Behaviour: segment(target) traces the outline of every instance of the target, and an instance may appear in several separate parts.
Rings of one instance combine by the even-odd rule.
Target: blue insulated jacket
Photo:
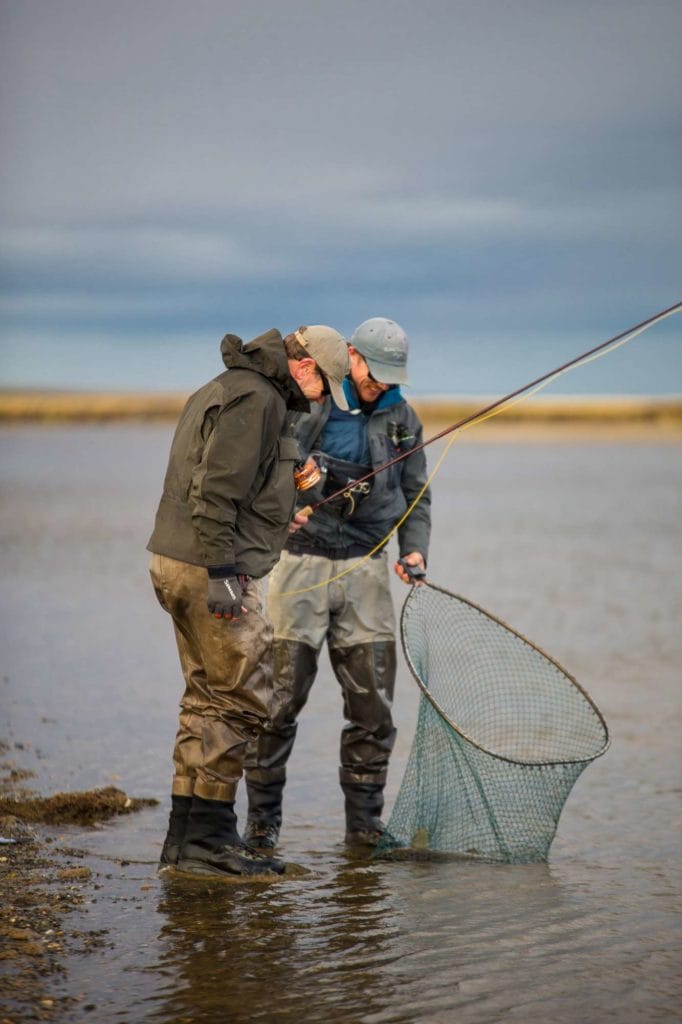
[[[289,427],[298,440],[302,458],[316,450],[335,458],[366,464],[369,469],[376,469],[421,443],[423,436],[422,426],[415,412],[395,387],[384,393],[372,407],[360,407],[352,383],[347,378],[345,387],[351,410],[345,413],[334,406],[329,397],[322,406],[313,406],[311,411],[291,418]],[[287,543],[287,548],[293,551],[302,546],[334,550],[360,547],[368,551],[375,547],[395,525],[423,487],[427,479],[426,459],[422,449],[373,477],[370,494],[359,502],[350,518],[344,518],[330,507],[322,506]],[[427,560],[430,531],[430,490],[427,489],[410,515],[398,530],[400,556],[417,551]],[[308,490],[298,493],[297,504],[301,507],[319,500],[322,493]]]

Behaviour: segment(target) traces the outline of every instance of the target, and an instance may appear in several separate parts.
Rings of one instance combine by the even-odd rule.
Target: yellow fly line
[[[550,383],[571,370],[600,358],[632,340],[653,324],[678,311],[682,308],[679,304],[654,321],[648,321],[600,351],[592,353],[562,369],[556,371],[530,390],[491,410],[481,413],[462,426],[453,429],[452,436],[441,453],[426,481],[402,516],[376,546],[366,554],[329,579],[303,588],[277,593],[277,598],[297,596],[329,585],[337,581],[356,569],[380,551],[396,533],[418,504],[435,477],[451,447],[460,433],[515,406],[536,394]]]

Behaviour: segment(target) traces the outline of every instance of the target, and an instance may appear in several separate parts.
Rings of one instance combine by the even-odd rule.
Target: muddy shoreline
[[[0,928],[0,983],[3,994],[0,1004],[0,1024],[18,1024],[25,1021],[49,1021],[63,1019],[78,1003],[84,1013],[97,1011],[96,1004],[86,1002],[86,996],[63,991],[68,980],[65,959],[71,956],[88,954],[107,946],[107,930],[75,928],[70,918],[74,910],[83,911],[107,880],[84,863],[85,853],[72,845],[64,845],[60,830],[63,825],[86,827],[120,814],[128,814],[158,803],[155,799],[132,798],[114,787],[42,797],[25,785],[34,774],[20,765],[20,754],[26,745],[0,739],[0,897],[4,913]]]

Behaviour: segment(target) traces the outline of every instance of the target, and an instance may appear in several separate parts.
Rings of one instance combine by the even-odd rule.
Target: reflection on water
[[[438,1012],[457,1002],[456,992],[467,978],[473,947],[466,921],[442,921],[431,891],[421,892],[415,905],[394,890],[398,879],[374,867],[348,864],[325,879],[292,889],[275,885],[267,890],[235,893],[233,885],[205,885],[189,893],[186,883],[168,881],[157,909],[165,920],[160,932],[161,964],[171,964],[174,975],[172,988],[155,1011],[161,1021],[193,1016],[208,1020],[222,1009],[234,988],[235,1004],[230,1004],[230,1019],[236,1022],[256,1020],[414,1020],[416,1010]],[[452,888],[439,877],[420,881],[437,885],[439,895],[457,907],[459,886]],[[414,898],[413,881],[406,877],[408,891]],[[448,928],[456,942],[446,941]],[[546,869],[542,870],[540,882],[546,881]]]
[[[639,964],[614,938],[602,913],[603,894],[564,886],[546,864],[512,868],[477,865],[425,865],[398,869],[338,863],[318,878],[302,885],[252,889],[216,884],[189,886],[182,881],[166,882],[157,909],[163,920],[159,933],[159,968],[168,967],[168,990],[144,1005],[150,1020],[215,1020],[229,1008],[229,1021],[348,1021],[377,1022],[448,1021],[456,1011],[471,1020],[588,1020],[594,992],[619,1000],[638,983]],[[668,969],[675,971],[672,951]]]
[[[308,872],[267,885],[157,878],[154,871],[164,831],[180,678],[170,625],[158,609],[147,578],[145,546],[159,493],[171,428],[128,427],[4,430],[0,455],[4,491],[0,527],[3,578],[12,584],[0,589],[2,705],[2,735],[24,743],[26,763],[43,792],[115,783],[133,795],[157,796],[161,806],[90,831],[64,830],[64,842],[81,847],[98,880],[88,905],[70,918],[74,928],[106,929],[106,947],[68,961],[66,976],[53,979],[54,991],[83,996],[63,1020],[109,1022],[339,1022],[355,1024],[534,1022],[679,1020],[679,836],[681,776],[679,666],[682,662],[679,622],[682,612],[682,451],[678,445],[463,444],[453,449],[434,485],[433,580],[488,608],[554,655],[587,688],[605,714],[614,740],[610,751],[582,775],[564,810],[548,865],[511,866],[462,863],[381,863],[351,857],[342,847],[343,819],[336,764],[342,707],[338,687],[325,659],[301,726],[286,792],[283,855]],[[402,665],[395,699],[399,736],[389,783],[389,807],[409,752],[417,705],[417,691]]]
[[[161,964],[172,965],[176,981],[155,1012],[161,1021],[201,1014],[204,1020],[217,1019],[229,999],[230,1020],[315,1020],[358,1019],[380,1013],[387,1005],[387,994],[381,979],[383,967],[401,955],[394,946],[399,930],[388,887],[375,870],[347,866],[325,882],[244,887],[236,894],[234,885],[198,883],[188,887],[184,880],[167,881],[157,909],[164,921],[159,934]]]

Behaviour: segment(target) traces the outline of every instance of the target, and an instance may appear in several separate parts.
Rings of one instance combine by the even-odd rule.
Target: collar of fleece
[[[365,413],[369,413],[377,410],[389,408],[403,401],[403,397],[399,385],[391,385],[387,391],[382,393],[377,400],[371,403],[362,402],[359,397],[356,390],[351,377],[349,376],[344,379],[343,386],[346,397],[351,411],[361,411]]]

